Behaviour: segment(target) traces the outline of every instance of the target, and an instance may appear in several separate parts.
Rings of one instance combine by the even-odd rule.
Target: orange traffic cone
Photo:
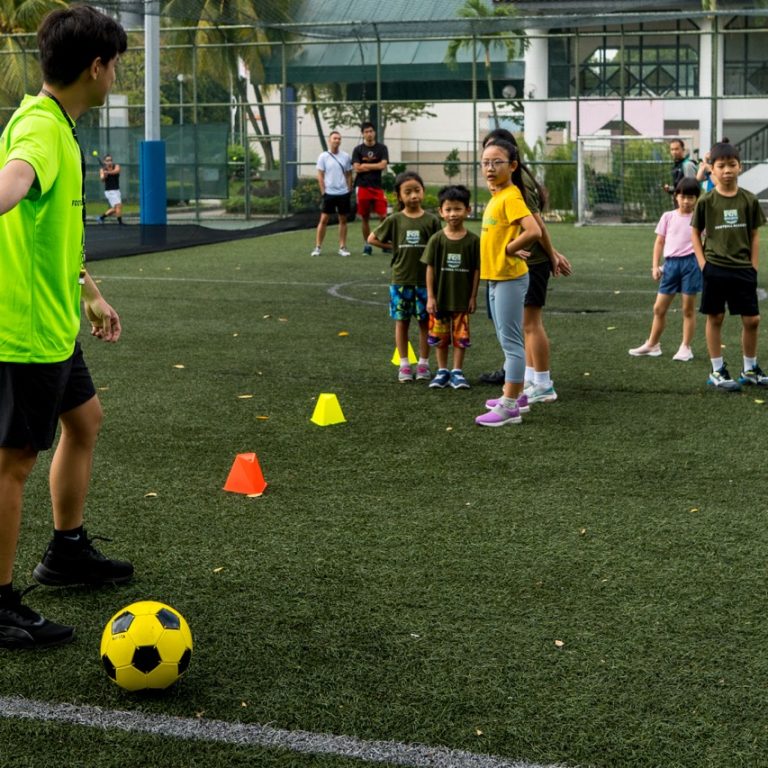
[[[224,487],[225,491],[250,495],[263,493],[267,486],[256,453],[241,453],[236,456]]]

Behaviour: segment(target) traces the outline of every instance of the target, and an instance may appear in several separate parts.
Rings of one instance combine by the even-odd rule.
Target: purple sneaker
[[[522,419],[518,408],[509,409],[499,403],[486,413],[476,417],[475,423],[481,426],[500,427],[509,424],[521,423]]]
[[[528,397],[523,393],[516,399],[517,408],[521,414],[530,412],[530,407]],[[490,410],[500,404],[501,400],[500,398],[495,398],[486,400],[485,407]]]

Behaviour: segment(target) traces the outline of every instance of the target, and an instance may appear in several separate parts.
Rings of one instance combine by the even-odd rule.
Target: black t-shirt
[[[105,191],[119,190],[119,173],[115,174],[110,173],[110,174],[105,175],[104,179]]]
[[[352,163],[377,163],[383,160],[389,161],[388,150],[386,145],[377,142],[370,146],[364,143],[359,145],[353,150],[352,157]],[[358,172],[355,179],[355,186],[366,187],[382,188],[382,170],[376,170],[374,171]]]

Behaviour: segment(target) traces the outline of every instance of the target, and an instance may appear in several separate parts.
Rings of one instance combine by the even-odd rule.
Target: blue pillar
[[[139,175],[140,179],[140,225],[167,225],[166,157],[165,142],[161,140],[140,141]]]

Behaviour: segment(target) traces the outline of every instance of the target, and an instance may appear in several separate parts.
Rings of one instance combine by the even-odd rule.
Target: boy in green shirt
[[[470,212],[470,191],[461,185],[443,187],[438,194],[440,214],[447,226],[429,239],[421,261],[426,264],[427,310],[429,317],[428,343],[436,348],[438,371],[430,383],[430,388],[444,388],[449,385],[456,390],[470,387],[463,373],[463,363],[466,350],[470,345],[469,316],[476,311],[480,260],[480,241],[478,236],[465,228],[465,221]],[[448,370],[448,345],[453,342],[453,370]]]
[[[0,294],[0,648],[35,648],[71,641],[75,628],[50,621],[22,603],[20,593],[13,588],[12,577],[21,518],[23,490],[40,451],[52,447],[58,423],[62,432],[49,473],[55,533],[33,575],[38,582],[51,586],[127,582],[133,575],[131,563],[108,559],[95,549],[83,528],[83,510],[90,478],[94,447],[102,419],[101,407],[78,342],[81,300],[95,338],[116,343],[121,333],[120,319],[84,269],[84,157],[77,140],[75,120],[90,108],[102,105],[115,79],[115,65],[127,46],[126,34],[117,22],[88,5],[59,8],[46,16],[37,31],[44,86],[38,96],[26,96],[0,137],[0,272],[3,276],[3,290]]]
[[[765,217],[754,194],[739,188],[738,181],[741,165],[738,150],[728,142],[719,142],[709,151],[715,188],[700,198],[694,211],[691,224],[693,248],[703,275],[703,287],[700,312],[706,315],[706,339],[712,367],[707,384],[724,391],[739,391],[743,385],[768,386],[768,379],[757,363],[758,328],[760,320],[757,296],[757,276],[759,245],[759,227],[765,223]],[[742,336],[743,366],[738,382],[731,378],[722,356],[721,335],[726,303],[731,315],[741,314],[743,329]]]

